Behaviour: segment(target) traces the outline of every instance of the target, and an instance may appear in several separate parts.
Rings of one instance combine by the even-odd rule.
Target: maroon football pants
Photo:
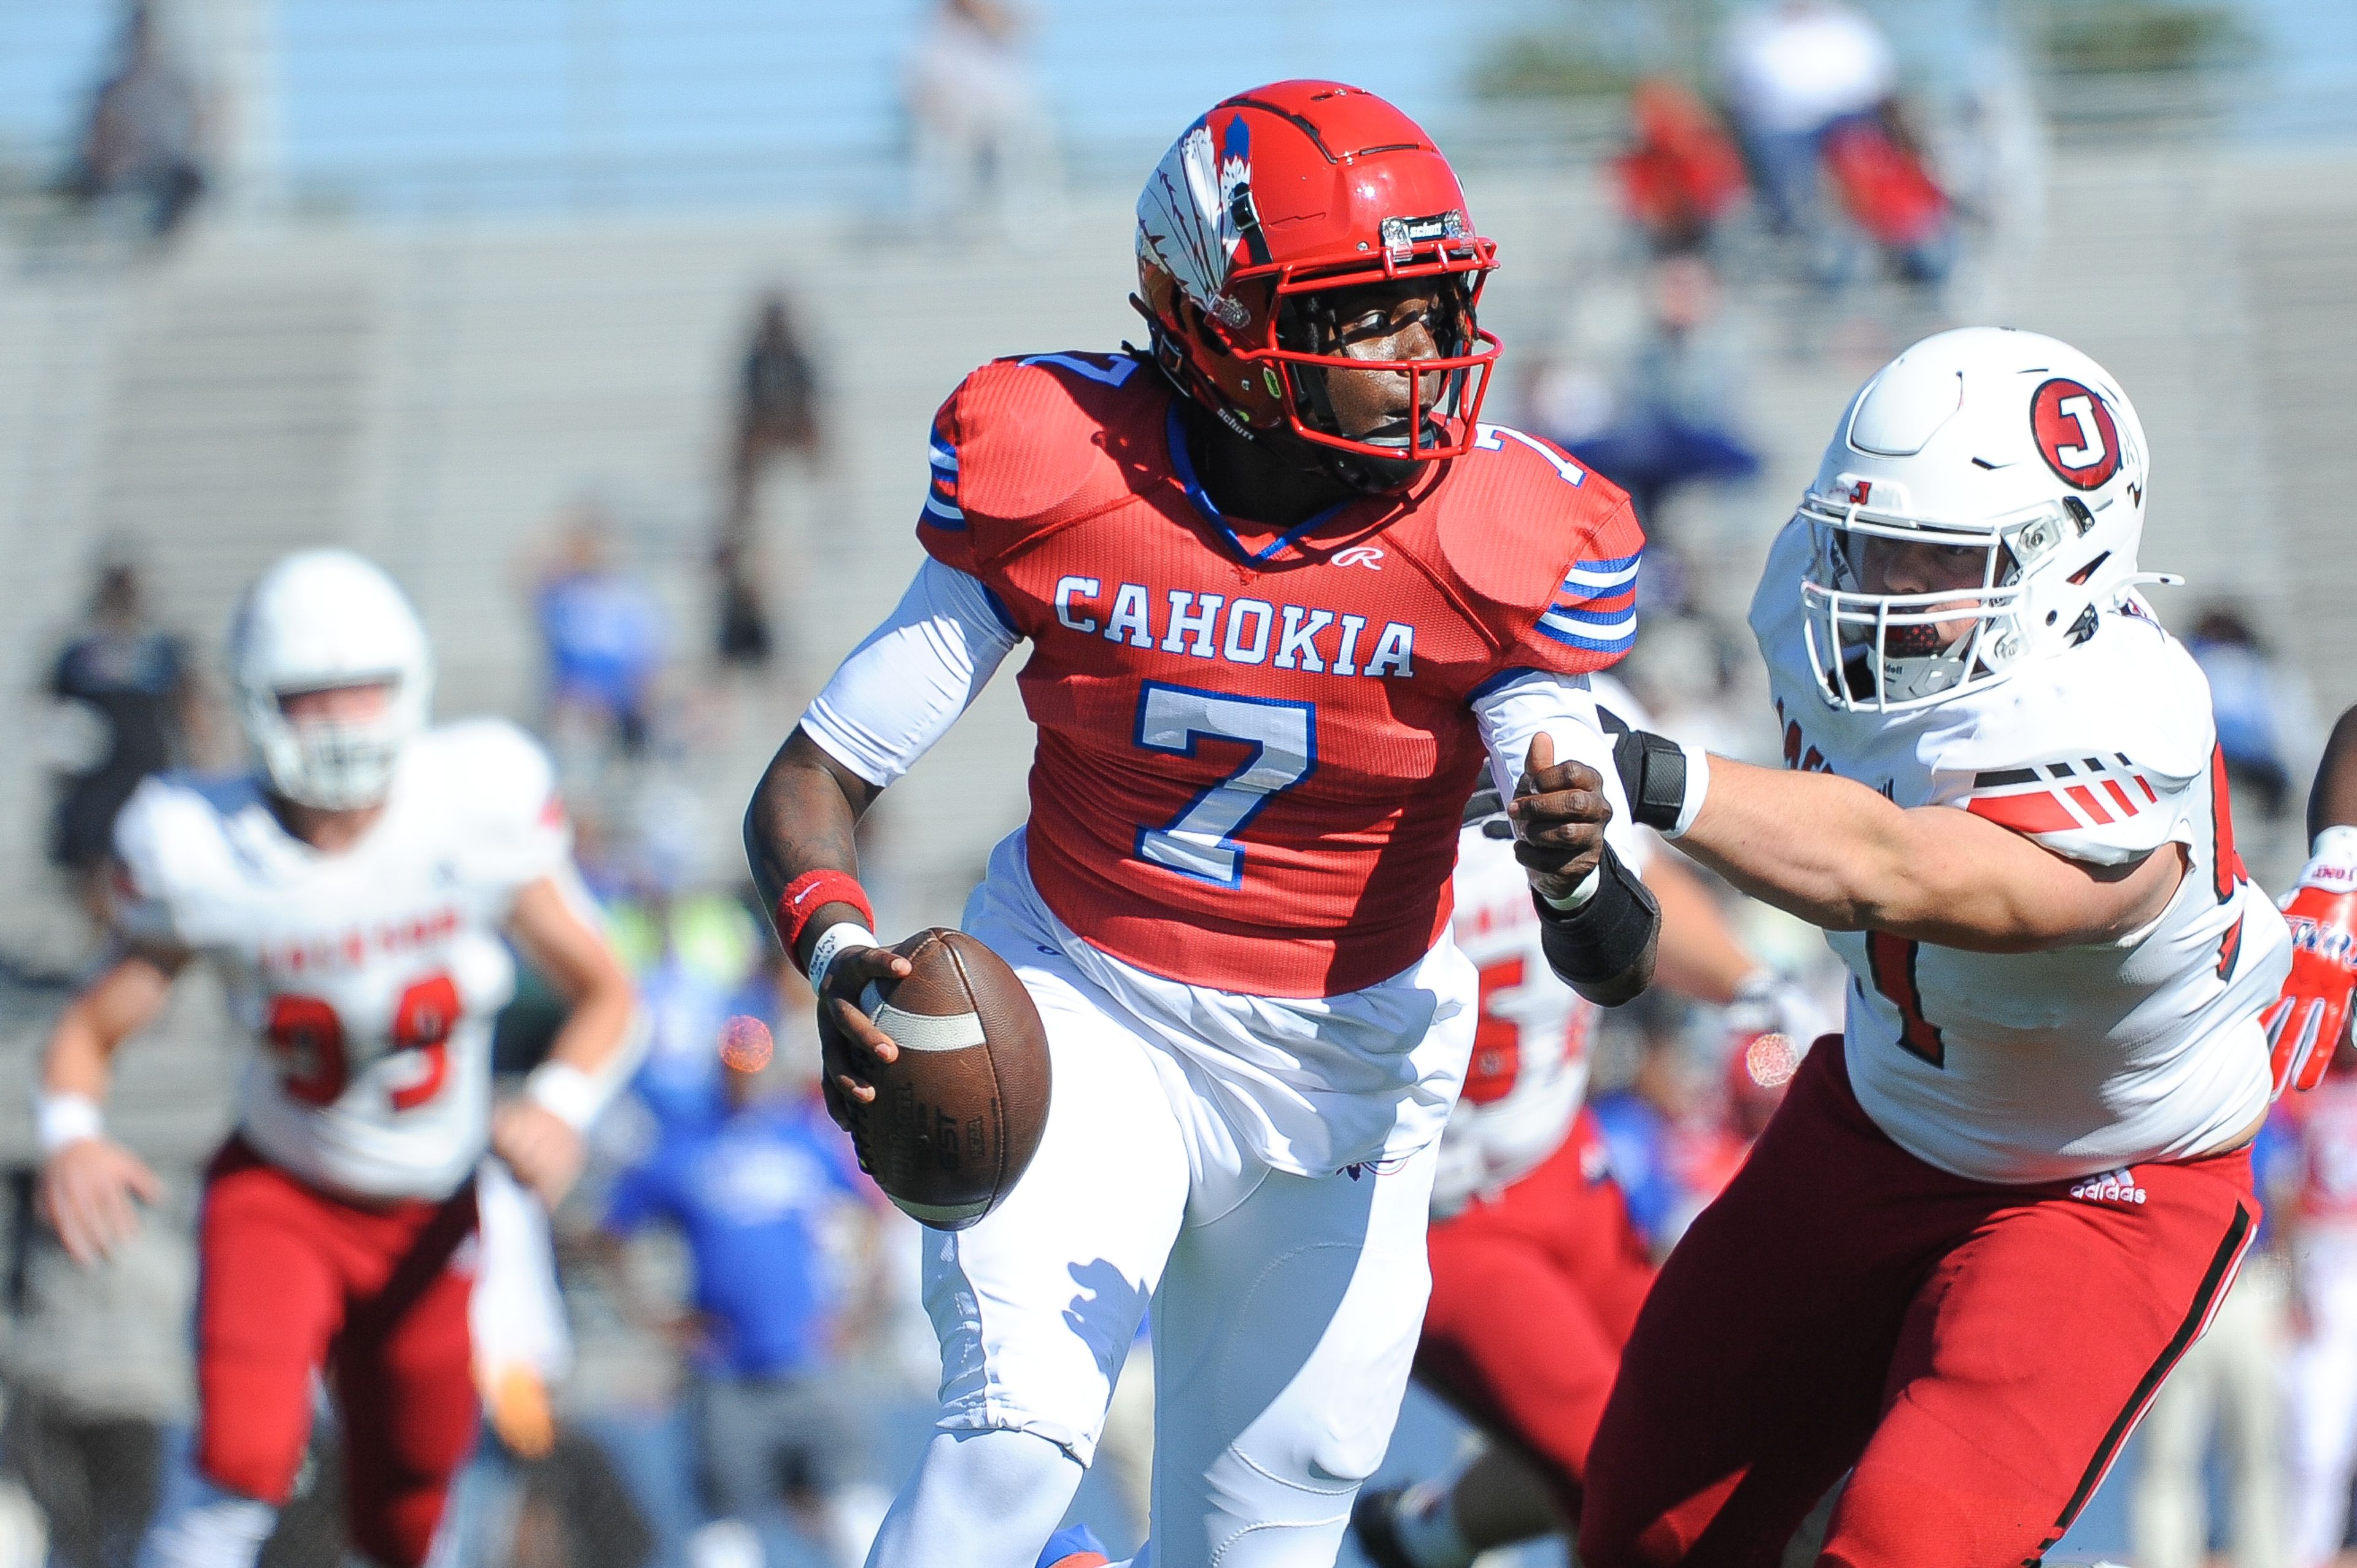
[[[283,1506],[291,1489],[309,1432],[313,1370],[327,1369],[342,1418],[350,1528],[356,1551],[387,1568],[414,1568],[425,1559],[451,1480],[468,1455],[479,1421],[468,1318],[470,1276],[453,1262],[478,1223],[472,1182],[447,1200],[355,1204],[327,1196],[264,1161],[240,1140],[231,1139],[209,1169],[199,1238],[201,1283],[198,1311],[199,1471],[228,1491]]]
[[[1746,1166],[1672,1253],[1641,1312],[1594,1445],[1578,1552],[1587,1568],[1772,1564],[1807,1510],[1854,1466],[1818,1563],[1826,1568],[2007,1568],[2034,1562],[2068,1530],[2177,1359],[2207,1324],[2258,1223],[2247,1153],[2134,1167],[2127,1179],[2002,1187],[1950,1176],[1900,1150],[1858,1107],[1837,1036],[1819,1042]]]
[[[1433,1283],[1415,1359],[1415,1375],[1483,1431],[1539,1464],[1566,1518],[1577,1519],[1588,1454],[1625,1344],[1652,1277],[1652,1264],[1618,1186],[1603,1173],[1601,1140],[1585,1111],[1555,1154],[1491,1200],[1477,1199],[1459,1213],[1432,1224],[1427,1240]]]

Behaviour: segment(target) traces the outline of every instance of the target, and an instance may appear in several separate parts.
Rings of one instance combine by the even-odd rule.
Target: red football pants
[[[1480,1200],[1429,1229],[1428,1249],[1433,1284],[1415,1360],[1416,1376],[1491,1436],[1522,1451],[1544,1469],[1566,1518],[1578,1518],[1589,1450],[1625,1345],[1652,1277],[1652,1266],[1617,1185],[1604,1174],[1600,1135],[1585,1110],[1556,1153],[1491,1201]]]
[[[414,1568],[425,1559],[451,1480],[467,1457],[479,1422],[468,1318],[470,1279],[453,1260],[478,1223],[472,1182],[448,1199],[362,1205],[328,1197],[267,1163],[234,1137],[210,1165],[199,1231],[201,1279],[198,1310],[199,1470],[226,1490],[283,1506],[297,1472],[311,1421],[310,1380],[315,1369],[328,1369],[342,1418],[349,1520],[354,1548],[386,1568]]]
[[[1856,1467],[1833,1519],[1819,1568],[2010,1568],[2037,1562],[2073,1521],[2164,1380],[2224,1292],[2258,1222],[2247,1153],[2135,1167],[2129,1184],[1989,1185],[1945,1175],[1900,1150],[1861,1110],[1851,1090],[1839,1037],[1819,1041],[1746,1166],[1674,1249],[1641,1313],[1596,1440],[1578,1553],[1587,1567],[1771,1565],[1804,1515],[1846,1470]]]

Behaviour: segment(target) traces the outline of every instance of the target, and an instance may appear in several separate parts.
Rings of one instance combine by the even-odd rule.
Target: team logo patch
[[[2030,415],[2033,433],[2041,455],[2051,470],[2075,489],[2098,489],[2117,473],[2122,457],[2120,439],[2111,412],[2102,397],[2080,382],[2063,377],[2045,381],[2034,392]]]

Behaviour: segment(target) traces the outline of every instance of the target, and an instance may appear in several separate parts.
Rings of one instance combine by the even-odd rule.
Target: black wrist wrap
[[[1619,733],[1614,744],[1615,764],[1630,802],[1631,819],[1639,824],[1665,832],[1674,829],[1685,805],[1688,763],[1684,750],[1674,742],[1650,732],[1631,729]]]
[[[1534,902],[1541,919],[1542,949],[1553,971],[1576,989],[1602,985],[1629,974],[1642,964],[1659,929],[1661,916],[1657,899],[1607,844],[1601,852],[1599,886],[1588,901],[1573,911],[1557,910],[1534,892]]]

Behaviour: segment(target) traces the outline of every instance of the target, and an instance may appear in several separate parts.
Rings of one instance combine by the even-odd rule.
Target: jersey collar
[[[1167,441],[1172,467],[1189,501],[1211,524],[1232,551],[1247,564],[1265,564],[1305,534],[1330,521],[1361,497],[1346,497],[1284,532],[1256,552],[1246,547],[1232,523],[1211,499],[1195,472],[1178,401],[1170,401],[1166,420]]]

